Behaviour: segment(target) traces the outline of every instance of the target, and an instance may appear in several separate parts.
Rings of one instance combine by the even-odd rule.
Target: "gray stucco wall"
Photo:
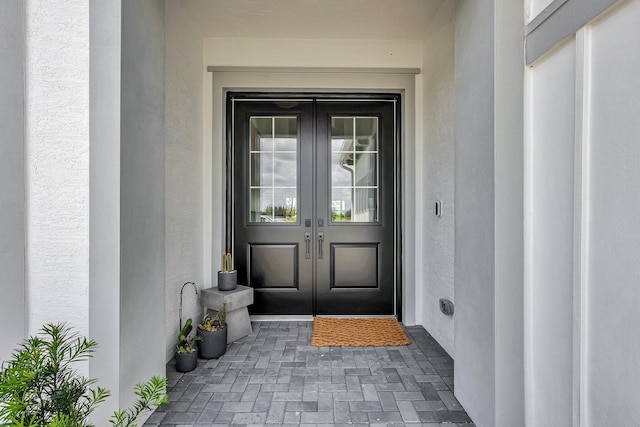
[[[422,293],[422,313],[423,325],[451,356],[455,359],[454,332],[454,316],[446,316],[439,310],[439,298],[446,298],[455,302],[454,293],[454,173],[455,159],[454,136],[454,58],[455,18],[456,0],[450,0],[442,3],[436,16],[423,37],[423,53],[422,79],[424,120],[423,161],[424,169],[422,181],[424,195],[424,204],[421,208],[424,238],[422,263],[424,282]],[[434,215],[436,201],[442,201],[443,211],[440,218]]]
[[[524,132],[524,55],[523,51],[524,25],[522,18],[524,14],[524,3],[495,0],[495,7],[495,109],[494,177],[495,213],[495,390],[496,395],[495,426],[524,426],[524,223],[524,145],[522,140]]]
[[[98,424],[108,419],[119,406],[120,360],[120,219],[120,123],[121,29],[121,2],[110,0],[92,0],[90,6],[90,193],[90,247],[89,328],[91,338],[97,341],[100,347],[90,362],[90,376],[99,380],[100,386],[110,390],[113,396],[95,410],[93,420]]]
[[[4,325],[0,342],[0,361],[6,359],[25,335],[25,293],[24,254],[25,250],[24,157],[24,28],[23,2],[11,0],[0,0],[0,187],[0,271],[2,275],[0,306],[0,322]]]
[[[495,294],[494,253],[494,216],[494,60],[494,0],[463,0],[458,3],[456,21],[455,68],[455,258],[455,373],[456,395],[477,426],[495,426],[495,377],[494,298]]]
[[[164,315],[165,231],[165,204],[164,83],[164,1],[150,0],[122,1],[121,148],[121,214],[120,327],[120,387],[121,401],[129,402],[133,395],[133,385],[154,375],[165,375],[165,319]]]
[[[523,5],[516,2],[502,2],[498,0],[461,0],[458,5],[456,20],[455,77],[455,154],[456,158],[455,187],[455,299],[455,373],[456,395],[477,426],[507,426],[524,425],[523,285],[524,281],[523,252],[523,178],[524,174],[523,149],[523,86],[524,62],[522,46],[524,36]]]
[[[179,296],[182,285],[189,281],[194,282],[198,289],[211,286],[211,278],[204,275],[205,240],[204,221],[204,194],[203,99],[204,95],[203,80],[203,39],[181,3],[171,1],[166,3],[166,24],[165,33],[166,55],[165,78],[165,140],[166,156],[165,171],[166,175],[165,202],[166,221],[165,236],[166,348],[166,360],[174,357],[179,325]],[[192,318],[196,322],[201,316],[203,310],[193,289],[190,285],[184,289],[182,319]]]

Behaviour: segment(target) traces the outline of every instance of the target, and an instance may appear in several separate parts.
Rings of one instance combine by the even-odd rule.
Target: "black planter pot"
[[[196,368],[197,364],[197,357],[198,353],[195,349],[189,353],[180,353],[176,352],[175,358],[176,362],[176,370],[183,373],[192,371]]]
[[[226,352],[227,342],[227,327],[216,331],[205,331],[198,329],[197,334],[200,338],[198,345],[198,349],[199,357],[203,359],[211,359],[220,357]]]
[[[229,291],[235,289],[237,286],[237,270],[232,270],[234,271],[226,272],[218,271],[218,289],[222,291]]]

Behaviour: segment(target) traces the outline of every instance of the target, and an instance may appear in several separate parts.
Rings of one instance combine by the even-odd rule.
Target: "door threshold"
[[[313,315],[250,315],[250,320],[253,321],[269,322],[276,321],[313,321],[315,316]],[[319,315],[319,317],[332,318],[398,318],[394,315]]]
[[[330,318],[340,318],[338,319],[345,318],[397,318],[397,316],[393,315],[350,315],[346,314],[348,315],[318,315],[319,317]]]
[[[250,320],[253,321],[269,322],[274,321],[313,321],[313,315],[250,315]]]

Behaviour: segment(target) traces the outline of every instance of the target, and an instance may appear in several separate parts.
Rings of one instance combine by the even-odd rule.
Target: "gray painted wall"
[[[164,2],[153,0],[122,1],[121,132],[121,182],[120,237],[121,241],[120,304],[120,380],[121,402],[130,402],[133,396],[134,383],[146,380],[153,375],[165,375],[164,284],[165,262],[164,244],[165,208],[164,79]]]
[[[455,150],[456,161],[455,172],[455,299],[456,303],[455,320],[455,373],[456,395],[478,427],[495,426],[495,389],[494,288],[494,136],[494,5],[492,0],[463,0],[458,3],[456,22],[455,77]]]
[[[523,62],[522,44],[524,36],[523,5],[516,2],[505,3],[498,0],[461,0],[458,5],[456,19],[455,72],[455,204],[455,299],[455,373],[456,395],[477,426],[507,426],[524,425],[523,314],[523,110]]]
[[[0,136],[0,271],[2,275],[0,306],[0,323],[12,326],[3,328],[0,343],[0,361],[5,360],[25,336],[25,262],[24,258],[25,244],[24,203],[24,56],[24,27],[23,2],[11,0],[0,0],[0,127],[1,131]]]
[[[422,144],[422,162],[424,166],[420,192],[424,192],[424,204],[421,208],[424,231],[423,256],[421,261],[423,270],[422,303],[422,323],[429,332],[451,356],[455,358],[454,333],[454,317],[445,316],[439,309],[439,298],[447,298],[455,302],[454,293],[454,176],[455,157],[454,136],[454,76],[455,20],[456,0],[444,1],[433,21],[423,36],[422,80],[424,121],[424,136]],[[443,212],[441,217],[436,217],[434,204],[439,200],[443,202]]]
[[[204,95],[203,80],[203,40],[191,18],[179,2],[166,2],[166,25],[165,29],[166,49],[165,118],[166,174],[165,203],[166,221],[165,234],[166,344],[166,360],[174,357],[179,327],[179,295],[183,284],[188,281],[195,282],[198,289],[211,286],[211,278],[204,275],[204,246],[204,211],[203,100]],[[183,302],[183,319],[192,318],[196,322],[201,316],[203,311],[192,286],[184,287]]]
[[[524,26],[524,2],[497,0],[495,4],[495,99],[494,187],[495,205],[495,357],[495,425],[507,427],[524,425],[524,261],[524,146],[523,142],[524,126],[524,56],[523,52]]]
[[[98,425],[109,417],[119,406],[120,356],[120,221],[120,128],[121,24],[121,2],[110,0],[92,0],[90,6],[90,196],[89,332],[91,337],[99,343],[99,348],[90,362],[90,377],[98,379],[100,386],[110,390],[113,396],[95,410],[92,420]]]

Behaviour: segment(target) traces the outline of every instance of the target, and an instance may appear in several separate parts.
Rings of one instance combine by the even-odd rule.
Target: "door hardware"
[[[319,259],[323,259],[323,247],[324,233],[322,232],[318,232],[318,245],[319,243],[318,250],[318,257]]]
[[[305,254],[305,259],[310,259],[311,257],[310,250],[311,236],[311,232],[306,232],[304,233],[306,249]]]

